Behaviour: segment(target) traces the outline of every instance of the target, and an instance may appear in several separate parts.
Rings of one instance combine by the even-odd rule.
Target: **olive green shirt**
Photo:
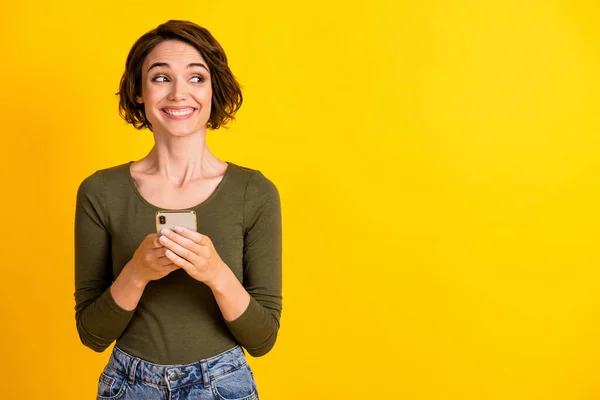
[[[223,178],[209,198],[192,209],[196,212],[198,231],[211,239],[218,254],[250,294],[251,300],[245,312],[234,321],[225,321],[209,286],[190,277],[182,268],[159,280],[152,281],[147,285],[135,310],[129,311],[120,307],[111,295],[109,288],[147,235],[156,232],[155,214],[159,209],[141,196],[130,173],[128,163],[100,170],[85,179],[78,188],[75,218],[75,305],[76,326],[82,343],[96,351],[103,351],[116,340],[117,347],[130,354],[156,364],[185,364],[211,357],[240,344],[253,356],[261,356],[268,352],[276,341],[282,306],[281,283],[281,217],[279,193],[274,184],[258,171],[229,163]]]

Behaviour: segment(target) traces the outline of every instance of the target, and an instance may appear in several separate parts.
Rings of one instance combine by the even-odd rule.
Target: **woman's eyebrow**
[[[148,72],[153,68],[158,67],[166,67],[170,68],[170,66],[168,63],[164,62],[155,62],[149,67]],[[189,64],[188,64],[187,68],[198,67],[204,68],[204,69],[208,71],[208,68],[202,63],[191,63]]]
[[[187,68],[198,67],[204,68],[204,69],[208,71],[208,68],[202,63],[191,63],[189,64],[188,64]]]

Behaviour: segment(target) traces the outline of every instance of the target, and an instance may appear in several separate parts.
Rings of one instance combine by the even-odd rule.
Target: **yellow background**
[[[284,309],[279,340],[272,353],[252,360],[262,399],[600,399],[600,307],[598,257],[600,189],[600,4],[594,1],[556,0],[439,1],[284,2],[234,1],[44,2],[6,1],[0,17],[1,224],[0,337],[1,398],[12,399],[93,399],[98,377],[110,353],[97,354],[81,345],[75,330],[73,288],[73,222],[76,190],[81,180],[98,169],[143,157],[152,145],[150,133],[136,131],[118,118],[116,92],[128,50],[140,35],[169,19],[190,19],[208,28],[225,47],[232,69],[244,87],[245,101],[232,128],[209,133],[210,146],[220,158],[259,169],[277,184],[282,198],[284,229]]]

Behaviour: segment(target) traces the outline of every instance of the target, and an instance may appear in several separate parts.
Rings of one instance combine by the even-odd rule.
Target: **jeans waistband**
[[[208,388],[211,379],[236,370],[247,364],[243,349],[239,345],[213,357],[184,365],[165,365],[155,364],[141,359],[124,352],[115,345],[107,366],[112,368],[127,377],[132,383],[138,380],[158,386],[167,386],[171,388],[200,383]]]

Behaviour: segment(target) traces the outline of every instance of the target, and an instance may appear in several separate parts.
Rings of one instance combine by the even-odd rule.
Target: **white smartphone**
[[[156,212],[156,227],[159,238],[161,235],[161,230],[166,228],[172,230],[176,226],[184,227],[197,232],[197,223],[195,211],[191,210],[172,211],[166,210],[160,210]]]

